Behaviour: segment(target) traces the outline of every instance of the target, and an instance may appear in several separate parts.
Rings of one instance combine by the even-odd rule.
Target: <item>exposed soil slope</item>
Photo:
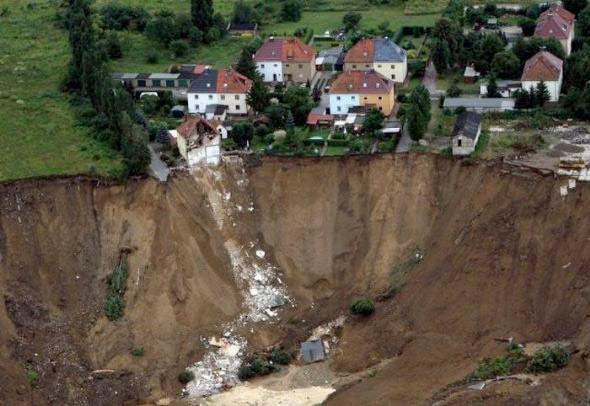
[[[199,337],[221,332],[220,325],[241,313],[243,300],[231,270],[231,261],[225,243],[230,239],[243,242],[257,237],[269,260],[281,268],[289,293],[298,307],[281,311],[281,326],[260,324],[247,338],[252,346],[266,346],[282,339],[290,345],[305,337],[313,326],[346,312],[352,299],[364,296],[377,299],[391,287],[391,272],[417,247],[425,257],[407,273],[403,287],[394,297],[377,302],[377,312],[367,320],[351,320],[345,325],[333,364],[338,373],[357,372],[385,360],[377,373],[341,387],[326,403],[337,405],[375,405],[432,403],[457,404],[486,401],[490,404],[562,404],[586,400],[590,281],[589,188],[582,184],[563,199],[557,191],[561,181],[536,175],[508,174],[497,166],[473,165],[430,156],[413,155],[331,159],[270,159],[249,161],[247,190],[233,190],[230,184],[222,185],[244,209],[253,198],[254,212],[235,216],[221,227],[211,197],[215,184],[181,173],[164,186],[150,180],[110,186],[83,179],[26,181],[0,186],[0,331],[0,397],[14,404],[117,404],[177,395],[181,387],[175,381],[177,373],[203,355]],[[568,368],[544,378],[540,386],[506,383],[488,392],[443,391],[445,387],[471,373],[480,357],[501,354],[504,348],[494,338],[511,336],[520,341],[572,340],[578,350]],[[102,314],[107,276],[113,271],[122,248],[131,248],[125,318],[111,323]],[[116,376],[89,380],[92,369],[117,369]],[[40,372],[38,385],[32,390],[24,372],[28,366]],[[129,350],[136,345],[145,347],[145,357],[132,357]],[[230,178],[228,167],[220,171]]]

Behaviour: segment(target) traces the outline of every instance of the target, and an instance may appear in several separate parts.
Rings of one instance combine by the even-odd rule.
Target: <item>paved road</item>
[[[153,175],[162,182],[166,182],[170,171],[167,165],[159,158],[158,153],[157,155],[150,144],[149,148],[151,157],[150,169]]]
[[[410,149],[413,143],[413,141],[410,136],[407,127],[409,126],[405,125],[403,127],[402,134],[397,144],[395,152],[398,153],[402,153],[409,152]]]
[[[444,91],[440,90],[437,90],[436,85],[437,73],[433,63],[431,61],[425,70],[425,72],[422,83],[428,90],[431,96],[437,98],[444,94]]]

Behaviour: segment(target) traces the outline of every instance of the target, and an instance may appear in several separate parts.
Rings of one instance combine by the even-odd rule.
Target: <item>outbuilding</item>
[[[460,114],[457,118],[453,132],[452,141],[452,153],[456,156],[463,156],[471,154],[475,150],[481,131],[482,118],[480,114],[467,111]]]
[[[301,343],[301,350],[304,362],[309,363],[313,363],[318,361],[322,361],[325,359],[325,355],[323,343],[320,339],[311,340]]]

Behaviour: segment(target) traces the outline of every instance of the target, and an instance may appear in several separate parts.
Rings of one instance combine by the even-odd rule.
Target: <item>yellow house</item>
[[[365,71],[357,70],[342,72],[331,86],[329,95],[330,99],[330,114],[335,115],[343,115],[348,113],[350,108],[361,106],[376,108],[383,112],[386,116],[390,115],[395,104],[394,82],[373,70]]]
[[[365,38],[357,42],[347,53],[344,60],[344,70],[374,70],[392,81],[399,83],[403,83],[407,75],[407,52],[388,38]]]

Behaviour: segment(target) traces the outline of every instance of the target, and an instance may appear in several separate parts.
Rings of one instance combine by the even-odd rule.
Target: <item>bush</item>
[[[158,63],[159,57],[158,53],[156,50],[152,49],[150,49],[147,54],[146,57],[146,62],[150,64],[154,64]]]
[[[510,374],[512,365],[510,360],[506,357],[497,357],[495,358],[484,358],[479,364],[476,371],[473,374],[473,378],[479,380],[491,379],[496,377]]]
[[[121,44],[119,39],[116,33],[112,32],[113,33],[108,34],[105,40],[105,47],[108,55],[110,59],[118,59],[122,58],[123,54]]]
[[[276,371],[277,369],[271,365],[268,361],[256,356],[249,359],[243,363],[240,367],[238,371],[238,378],[241,380],[247,380],[252,378],[256,376],[267,375],[271,373]]]
[[[124,302],[123,298],[117,295],[109,295],[106,300],[104,307],[104,312],[108,319],[112,321],[120,319],[124,313]]]
[[[189,370],[185,370],[178,375],[178,380],[181,384],[185,385],[194,379],[195,377],[193,372]]]
[[[271,352],[270,357],[270,359],[273,363],[283,365],[288,365],[291,359],[291,357],[289,353],[283,350],[279,349],[275,349]]]
[[[375,309],[374,305],[370,300],[366,299],[360,299],[353,303],[350,308],[351,313],[357,315],[362,315],[367,316],[373,313]]]
[[[175,40],[170,43],[170,48],[176,57],[180,57],[184,56],[188,53],[189,47],[187,41],[183,40]]]
[[[35,386],[38,383],[39,379],[39,375],[37,371],[30,369],[28,369],[26,373],[27,378],[31,386]]]
[[[238,149],[238,146],[234,140],[230,138],[222,140],[221,145],[222,149],[228,151],[233,151]]]
[[[108,319],[112,321],[119,319],[123,316],[125,303],[123,298],[126,290],[126,284],[128,276],[128,269],[126,260],[124,257],[113,272],[107,279],[108,288],[107,292],[107,296],[104,307],[104,312]]]
[[[102,8],[100,11],[101,17],[101,24],[105,29],[120,30],[132,30],[143,31],[145,28],[150,17],[149,13],[141,7],[137,6],[135,7],[110,3]]]
[[[136,357],[140,357],[144,355],[145,353],[145,351],[143,347],[135,347],[131,350],[131,354]]]
[[[546,346],[536,351],[528,363],[526,368],[528,372],[536,373],[551,372],[561,368],[567,365],[570,358],[570,354],[567,349],[560,345],[553,346]]]

